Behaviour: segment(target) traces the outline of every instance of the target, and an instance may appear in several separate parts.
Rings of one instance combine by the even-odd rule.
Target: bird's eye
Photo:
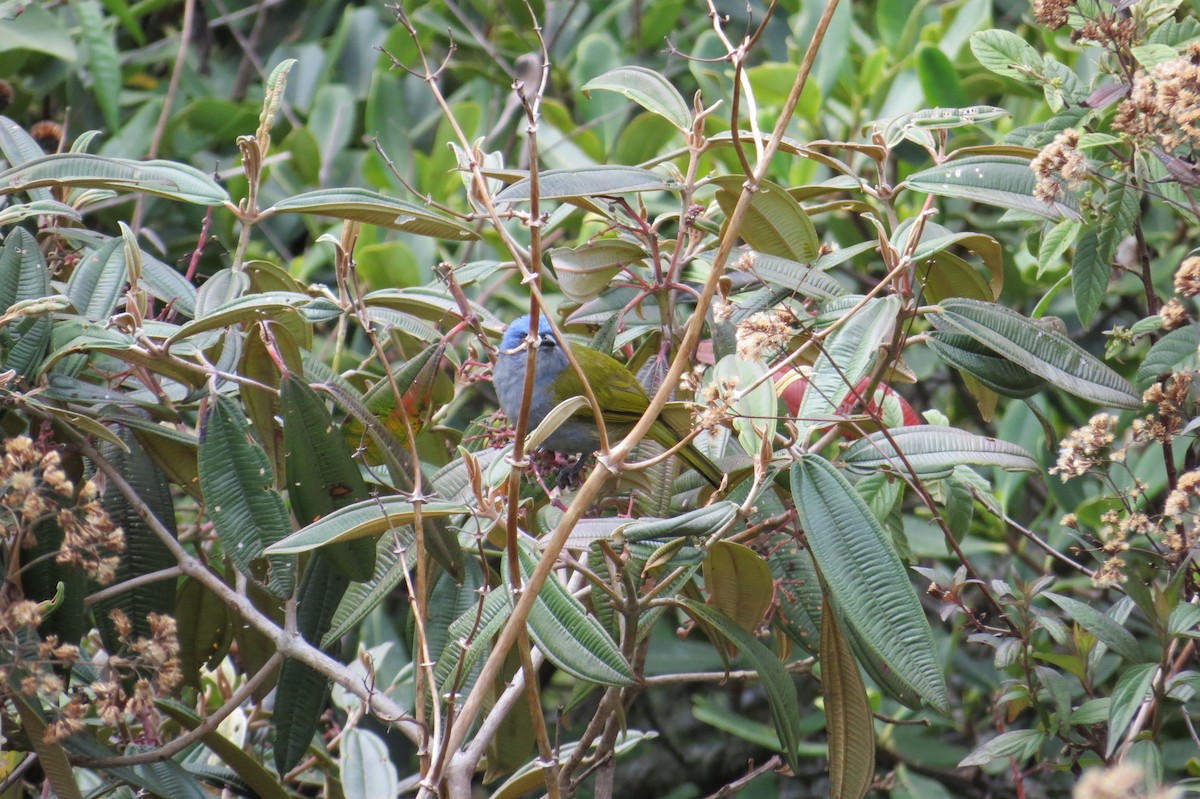
[[[557,344],[552,334],[548,333],[544,333],[541,337],[540,346],[546,348],[554,348]]]

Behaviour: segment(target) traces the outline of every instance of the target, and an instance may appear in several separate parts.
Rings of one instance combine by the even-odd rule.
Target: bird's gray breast
[[[524,384],[528,353],[522,350],[512,354],[499,354],[493,371],[493,382],[499,403],[505,414],[515,425],[523,398]],[[528,418],[530,429],[536,427],[554,406],[551,386],[568,364],[564,355],[556,349],[549,351],[539,349],[534,388],[530,401]]]

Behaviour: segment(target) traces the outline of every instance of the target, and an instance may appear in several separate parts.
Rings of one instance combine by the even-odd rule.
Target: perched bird
[[[571,350],[586,376],[602,412],[609,441],[614,441],[628,433],[649,405],[649,397],[633,373],[617,360],[603,353],[581,346],[573,346]],[[563,351],[563,343],[555,336],[543,315],[539,324],[535,381],[530,401],[528,418],[531,429],[539,424],[556,405],[583,393],[582,384]],[[511,420],[516,420],[521,406],[529,353],[521,346],[529,334],[529,315],[514,320],[506,330],[493,371],[493,381],[501,407]],[[543,442],[543,447],[556,452],[590,454],[600,447],[600,439],[590,409],[585,408],[568,419]],[[714,486],[719,486],[724,476],[720,469],[690,443],[677,454]],[[669,449],[683,437],[659,418],[650,429],[646,436]]]

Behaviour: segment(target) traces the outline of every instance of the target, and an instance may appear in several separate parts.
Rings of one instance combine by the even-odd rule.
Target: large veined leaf
[[[478,607],[472,608],[455,619],[446,630],[445,645],[437,660],[435,668],[435,682],[443,697],[449,698],[452,693],[459,703],[470,690],[476,676],[476,667],[483,656],[489,649],[493,638],[500,630],[512,611],[512,604],[508,591],[498,587],[489,591]]]
[[[208,514],[228,556],[242,573],[263,583],[272,594],[280,598],[289,598],[293,589],[294,565],[291,558],[279,555],[260,561],[265,547],[286,537],[292,530],[291,521],[280,494],[273,490],[274,477],[268,458],[253,434],[239,404],[223,396],[216,396],[200,424],[198,461],[200,484]]]
[[[804,263],[810,263],[816,260],[821,242],[806,211],[783,187],[769,181],[763,181],[753,196],[739,232],[740,236],[756,251]],[[712,180],[719,188],[716,198],[723,212],[728,216],[736,205],[744,178],[736,175]]]
[[[959,298],[942,302],[938,311],[930,315],[935,325],[967,335],[999,354],[1069,393],[1100,404],[1132,409],[1140,408],[1143,403],[1126,380],[1098,359],[1058,332],[1040,326],[1031,320],[1003,306]]]
[[[94,188],[136,192],[203,205],[221,205],[229,200],[228,194],[208,175],[188,165],[164,160],[139,161],[80,153],[63,153],[36,158],[0,173],[0,195],[44,187]]]
[[[670,190],[675,187],[656,172],[633,167],[614,166],[597,166],[580,169],[555,169],[538,172],[538,196],[543,199],[559,199],[606,196],[652,191]],[[495,202],[507,202],[526,201],[530,199],[532,187],[529,178],[524,178],[507,187],[495,197]]]
[[[775,588],[771,572],[764,559],[749,547],[729,541],[719,541],[710,548],[703,564],[704,584],[713,606],[746,630],[753,633],[759,629],[775,595]]]
[[[917,475],[924,477],[948,474],[958,465],[994,466],[1012,471],[1040,471],[1039,463],[1022,447],[999,439],[978,435],[953,427],[926,425],[915,425],[874,432],[853,443],[841,458],[849,470],[869,475],[883,468],[907,474],[910,466]]]
[[[792,493],[809,546],[829,589],[828,595],[843,622],[852,628],[873,656],[940,713],[950,712],[940,658],[928,623],[905,568],[878,520],[847,480],[825,459],[810,454],[797,462],[791,469]]]
[[[621,66],[588,81],[580,89],[585,95],[594,90],[612,91],[623,95],[649,111],[665,118],[683,132],[688,133],[691,127],[691,115],[687,104],[674,86],[661,74],[640,66]]]
[[[929,342],[934,351],[948,364],[983,384],[987,389],[1008,397],[1024,398],[1034,395],[1045,386],[1045,380],[1026,369],[1000,356],[971,337],[963,334],[946,331],[932,330],[929,334]]]
[[[822,615],[820,662],[821,666],[821,689],[824,697],[829,753],[831,785],[830,795],[836,799],[862,799],[873,781],[875,757],[874,719],[863,679],[846,639],[841,635],[835,613],[826,603]]]
[[[66,293],[77,311],[86,318],[96,320],[106,320],[114,311],[125,287],[127,272],[122,238],[112,238],[99,248],[88,253],[77,264],[68,282]]]
[[[1139,391],[1144,391],[1162,376],[1177,371],[1196,368],[1200,346],[1200,325],[1190,324],[1184,327],[1169,332],[1153,345],[1141,363],[1135,379],[1136,386]]]
[[[545,786],[545,763],[539,758],[535,758],[519,769],[492,793],[488,799],[518,799]],[[628,753],[641,742],[651,740],[657,737],[658,733],[628,729],[624,729],[617,737],[612,749],[612,756],[620,757]],[[556,756],[559,763],[565,762],[571,758],[578,746],[578,741],[571,741],[556,747]],[[589,748],[593,748],[599,743],[599,739],[593,741]]]
[[[478,238],[478,234],[468,226],[459,221],[411,203],[389,197],[369,190],[354,188],[319,189],[296,195],[278,202],[262,213],[294,213],[318,215],[352,220],[424,236],[460,240]]]
[[[8,163],[14,167],[44,156],[44,152],[41,147],[25,130],[23,126],[4,116],[0,116],[0,152]],[[56,203],[51,192],[45,188],[35,188],[26,191],[33,203]]]
[[[899,308],[899,298],[893,297],[871,299],[843,325],[826,339],[821,353],[814,364],[807,386],[796,413],[796,417],[802,437],[835,413],[852,390],[868,373],[880,345],[893,328]]]
[[[822,271],[820,262],[810,266],[801,262],[762,252],[754,252],[753,257],[748,270],[759,277],[767,284],[819,300],[826,300],[845,295],[849,292],[839,281]],[[874,242],[866,242],[846,250],[857,248],[859,252],[874,248]]]
[[[1054,220],[1065,218],[1077,220],[1082,219],[1076,200],[1065,190],[1056,201],[1049,203],[1036,199],[1033,194],[1037,178],[1029,167],[1029,161],[1023,158],[1006,156],[974,156],[954,160],[909,176],[902,184],[909,189],[929,194],[967,200],[1036,214]]]
[[[0,311],[4,316],[4,326],[0,328],[0,359],[4,369],[11,369],[23,376],[30,377],[42,367],[43,359],[50,344],[53,321],[49,313],[55,309],[43,299],[50,296],[50,277],[48,268],[35,237],[23,228],[16,228],[9,233],[0,250]]]
[[[1106,757],[1111,756],[1120,744],[1128,727],[1142,704],[1150,695],[1153,683],[1160,666],[1154,662],[1138,664],[1130,667],[1122,673],[1112,694],[1109,708]]]
[[[95,0],[82,0],[73,6],[86,44],[87,69],[90,74],[92,89],[105,121],[110,130],[117,130],[120,126],[120,116],[119,97],[122,81],[114,30],[105,23],[100,3]]]
[[[551,260],[561,289],[568,298],[579,303],[585,302],[600,294],[625,265],[645,259],[647,254],[641,245],[621,239],[606,238],[586,243],[574,249],[565,247],[552,249],[547,253]]]
[[[1144,660],[1136,638],[1123,625],[1091,605],[1068,596],[1047,592],[1042,594],[1061,608],[1071,619],[1118,655],[1134,663]]]
[[[527,623],[531,639],[550,661],[567,673],[580,679],[603,685],[625,686],[633,683],[635,675],[617,645],[602,626],[552,573],[546,580],[530,612]],[[527,581],[537,565],[536,558],[523,546],[518,549],[520,569],[523,581]]]
[[[418,505],[406,497],[390,496],[364,500],[333,511],[264,550],[265,554],[296,554],[332,544],[380,535],[412,523],[418,511]],[[462,504],[442,502],[422,502],[419,511],[426,518],[451,516],[469,513],[471,508]]]
[[[325,707],[330,688],[329,678],[300,661],[289,658],[282,664],[276,691],[276,702],[272,720],[275,728],[274,759],[277,773],[286,773],[296,765],[308,750]],[[325,552],[317,552],[308,560],[297,596],[297,629],[305,640],[317,646],[329,629],[332,618],[349,584],[349,578],[340,572]],[[335,642],[326,651],[336,655],[339,645]]]
[[[401,553],[415,541],[415,535],[410,527],[399,531],[397,537],[381,536],[376,545],[376,559],[374,573],[366,582],[353,582],[342,598],[331,621],[331,627],[320,644],[324,647],[329,647],[352,629],[389,596],[403,580],[408,570],[415,565],[412,558],[403,559]]]
[[[679,604],[690,615],[720,633],[738,648],[758,673],[767,696],[783,756],[790,767],[798,773],[798,752],[800,733],[799,722],[800,716],[798,698],[793,678],[773,652],[750,633],[712,607],[694,600],[680,599]]]
[[[289,795],[277,778],[257,759],[218,730],[211,730],[201,737],[202,742],[235,771],[238,775],[261,799],[288,799]],[[205,721],[191,708],[171,699],[157,699],[155,705],[186,729],[194,730]]]

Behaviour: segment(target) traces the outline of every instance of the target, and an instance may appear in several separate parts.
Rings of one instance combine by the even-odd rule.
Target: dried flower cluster
[[[53,520],[62,529],[63,537],[56,559],[61,563],[70,563],[82,569],[90,578],[103,585],[112,581],[124,546],[124,535],[100,504],[94,484],[88,481],[78,490],[62,469],[61,456],[57,450],[41,451],[28,436],[16,436],[5,441],[4,456],[0,461],[0,504],[6,512],[0,543],[28,549],[37,545],[37,524]]]
[[[773,354],[784,348],[794,333],[794,315],[787,310],[777,309],[753,314],[739,324],[736,331],[737,351],[739,356],[748,361],[762,361],[765,355]]]
[[[1049,30],[1053,31],[1061,28],[1068,23],[1068,12],[1072,5],[1071,0],[1034,0],[1033,10],[1035,18],[1038,23]]]
[[[1192,297],[1200,295],[1200,256],[1190,256],[1182,261],[1174,277],[1174,287],[1177,294],[1186,297]]]
[[[1114,128],[1135,137],[1157,141],[1168,153],[1183,148],[1190,150],[1200,149],[1200,42],[1192,42],[1185,55],[1159,64],[1147,73],[1141,73],[1135,81],[1129,97],[1121,103],[1113,123]]]
[[[1190,315],[1189,313],[1178,297],[1172,297],[1161,309],[1159,314],[1163,324],[1164,329],[1171,330],[1181,326],[1190,320]]]
[[[1086,158],[1078,148],[1081,133],[1075,129],[1068,129],[1061,133],[1032,160],[1030,167],[1037,177],[1037,181],[1034,191],[1035,197],[1043,202],[1052,203],[1061,195],[1063,184],[1075,189],[1084,183],[1090,172]]]
[[[54,668],[73,665],[80,655],[77,645],[60,644],[54,635],[36,644],[36,651],[26,641],[36,641],[36,632],[32,629],[41,619],[35,602],[22,601],[13,604],[0,617],[0,635],[15,648],[5,653],[6,665],[0,668],[0,697],[14,675],[18,690],[29,699],[37,698],[52,715],[45,734],[47,742],[56,742],[85,729],[85,717],[93,712],[108,727],[140,723],[144,731],[156,727],[159,717],[154,704],[156,698],[169,695],[183,681],[175,620],[170,616],[152,613],[147,616],[152,636],[131,639],[132,623],[122,611],[114,610],[110,616],[119,633],[124,648],[121,653],[98,657],[94,662],[102,676],[87,685],[79,684],[67,690]],[[27,627],[18,642],[18,626]],[[23,625],[7,626],[19,620]]]
[[[732,376],[710,384],[700,389],[697,402],[693,408],[693,421],[698,428],[707,432],[712,432],[718,427],[731,415],[732,407],[739,380]]]
[[[1133,420],[1134,440],[1141,441],[1153,439],[1161,443],[1169,443],[1175,435],[1179,433],[1190,419],[1187,406],[1194,374],[1188,372],[1175,372],[1162,381],[1156,383],[1144,392],[1143,401],[1154,406],[1154,411],[1143,419]]]
[[[1143,771],[1139,766],[1126,763],[1122,763],[1109,768],[1092,768],[1083,773],[1073,792],[1073,799],[1177,799],[1181,794],[1176,790],[1168,788],[1145,789]]]
[[[1097,414],[1090,419],[1087,425],[1075,430],[1060,443],[1060,451],[1056,466],[1050,469],[1050,474],[1059,474],[1064,482],[1071,478],[1082,476],[1096,465],[1103,450],[1114,442],[1117,417],[1107,414]]]

